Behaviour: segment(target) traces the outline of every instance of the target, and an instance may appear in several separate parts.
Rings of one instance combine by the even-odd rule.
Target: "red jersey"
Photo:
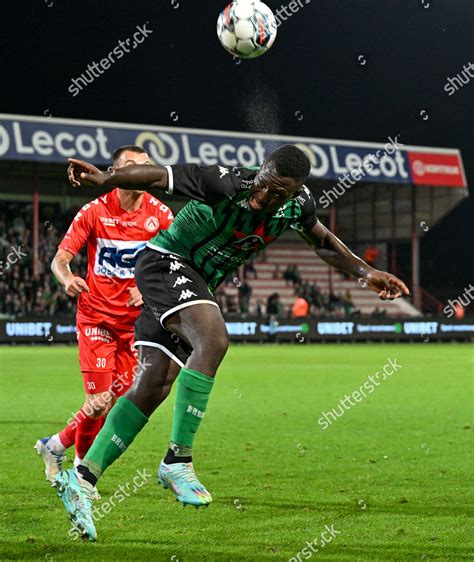
[[[78,296],[77,319],[84,321],[91,320],[96,323],[114,321],[121,327],[132,328],[140,312],[140,307],[128,306],[129,288],[135,286],[134,271],[137,258],[150,238],[162,230],[169,227],[174,217],[170,209],[159,200],[147,193],[144,194],[140,208],[132,213],[121,208],[117,188],[112,191],[83,206],[72,222],[59,248],[75,255],[87,244],[88,270],[86,281],[91,293],[84,291]]]

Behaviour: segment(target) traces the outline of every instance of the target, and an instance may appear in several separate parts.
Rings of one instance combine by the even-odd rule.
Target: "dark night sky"
[[[405,144],[456,147],[462,150],[469,184],[474,184],[473,135],[474,80],[450,97],[443,89],[448,77],[460,73],[464,65],[474,61],[474,1],[466,0],[312,0],[279,27],[277,40],[271,51],[260,59],[236,64],[218,43],[215,28],[218,13],[227,3],[183,0],[164,1],[95,1],[37,0],[30,2],[3,1],[0,46],[3,79],[0,91],[0,112],[41,115],[48,109],[52,116],[259,132],[385,142],[388,136],[398,134]],[[463,238],[469,236],[469,222],[474,207],[470,198],[425,236],[423,250],[435,270],[441,271],[444,251],[450,260],[463,260]],[[154,32],[137,49],[115,63],[107,72],[76,97],[67,92],[71,79],[81,74],[90,62],[99,60],[144,23]],[[274,11],[288,1],[266,1]],[[358,57],[362,54],[368,62],[361,67]],[[424,121],[419,113],[424,109],[430,117]],[[174,123],[169,113],[174,111],[180,118]],[[300,122],[295,116],[295,110],[304,114]],[[470,275],[467,269],[459,284]]]

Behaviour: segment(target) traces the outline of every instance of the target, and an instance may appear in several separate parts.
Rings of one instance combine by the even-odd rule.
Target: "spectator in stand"
[[[264,304],[262,300],[258,300],[256,304],[255,311],[255,315],[258,319],[259,318],[263,317],[264,313],[264,309],[263,306]]]
[[[282,306],[280,300],[280,295],[276,292],[271,294],[268,298],[267,303],[266,312],[268,316],[281,316],[282,312]]]
[[[366,249],[364,253],[364,259],[370,266],[375,267],[376,267],[376,263],[379,255],[379,251],[375,245],[371,245],[366,248]]]
[[[350,317],[354,310],[354,307],[352,297],[350,290],[347,290],[341,299],[345,314],[346,317]]]
[[[224,314],[226,311],[226,294],[223,283],[217,289],[215,293],[216,302]]]
[[[296,299],[292,307],[292,314],[293,318],[300,318],[308,316],[309,312],[309,303],[304,297],[300,295]]]
[[[375,318],[385,318],[386,316],[386,311],[381,309],[378,306],[373,310],[372,315]]]
[[[256,260],[252,259],[247,262],[244,263],[243,268],[243,275],[244,279],[256,279],[257,277],[257,272],[255,268],[254,261]]]
[[[297,266],[295,265],[289,265],[286,269],[283,274],[283,279],[287,281],[287,285],[290,281],[292,283],[294,287],[298,287],[301,283],[302,279],[299,271]]]
[[[225,304],[226,310],[228,314],[236,314],[238,311],[236,300],[232,294],[226,293],[225,298]]]
[[[238,288],[238,295],[240,312],[243,314],[248,314],[249,310],[249,303],[252,291],[252,288],[244,281]]]
[[[461,320],[463,319],[465,315],[465,311],[464,307],[460,304],[459,303],[455,303],[454,305],[455,317],[456,319]]]
[[[332,292],[330,292],[328,302],[328,310],[332,312],[336,311],[341,305],[342,304],[340,299],[337,295]]]

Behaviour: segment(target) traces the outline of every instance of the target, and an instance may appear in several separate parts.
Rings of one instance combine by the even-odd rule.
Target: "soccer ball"
[[[231,54],[239,58],[248,59],[259,57],[268,51],[276,38],[277,26],[275,18],[269,7],[262,2],[251,0],[237,0],[232,2],[220,13],[217,23],[217,35],[223,47]]]

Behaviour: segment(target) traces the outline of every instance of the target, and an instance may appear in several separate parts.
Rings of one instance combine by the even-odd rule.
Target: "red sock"
[[[59,434],[59,438],[62,444],[66,449],[74,445],[76,436],[76,432],[77,428],[86,415],[82,409],[78,412],[77,412],[74,418]]]
[[[76,455],[81,459],[83,459],[101,428],[104,420],[102,417],[94,419],[87,416],[84,416],[77,428],[75,440],[75,445]]]

